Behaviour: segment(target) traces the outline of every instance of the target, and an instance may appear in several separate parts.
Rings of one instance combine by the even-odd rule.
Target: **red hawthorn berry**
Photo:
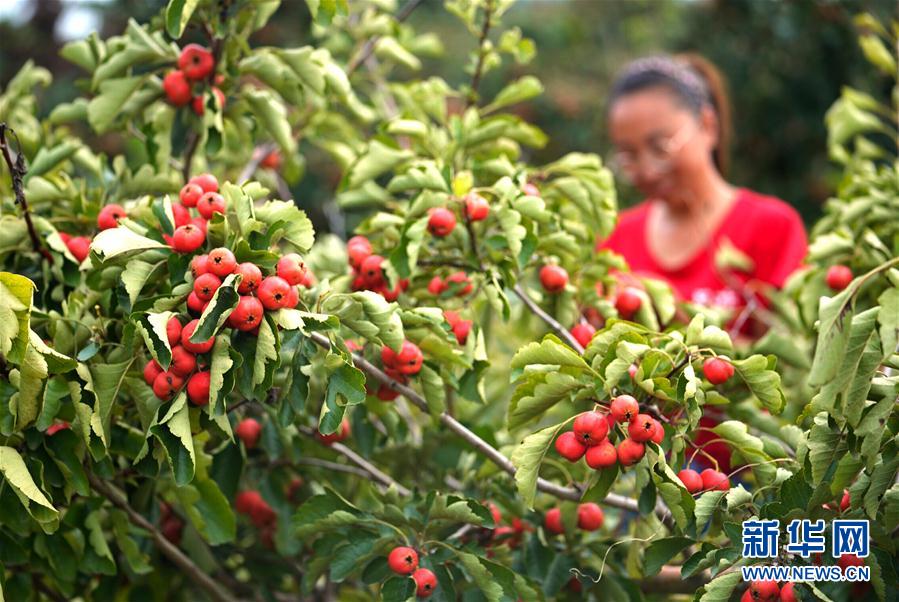
[[[166,333],[170,346],[174,346],[179,342],[182,328],[182,324],[177,316],[172,316],[168,321],[166,327]]]
[[[653,434],[654,424],[654,420],[650,415],[644,414],[638,414],[636,418],[628,425],[628,434],[631,439],[638,442],[644,442],[649,440]]]
[[[195,183],[188,183],[180,190],[179,195],[180,200],[183,206],[189,208],[196,207],[200,198],[205,192],[202,187]]]
[[[834,291],[840,291],[846,288],[853,279],[853,274],[850,268],[844,265],[833,265],[828,268],[825,279],[828,286]]]
[[[189,184],[197,184],[202,188],[204,192],[217,192],[219,188],[218,182],[216,177],[209,173],[203,173],[189,179]]]
[[[191,104],[193,111],[199,116],[205,115],[206,101],[207,95],[203,94],[192,98]],[[220,109],[224,109],[226,103],[226,99],[223,92],[217,87],[213,86],[211,89],[213,94],[217,98]]]
[[[454,213],[448,209],[443,207],[430,209],[427,227],[430,234],[437,237],[446,237],[453,231],[456,225],[456,218]]]
[[[329,435],[325,435],[319,432],[316,432],[316,436],[322,444],[327,445],[345,440],[350,435],[350,424],[348,420],[344,419],[339,430]]]
[[[203,274],[208,273],[208,255],[204,254],[193,257],[191,261],[190,266],[191,272],[194,279]]]
[[[176,345],[172,350],[172,359],[169,370],[175,374],[183,378],[188,376],[195,371],[197,364],[195,355],[186,350],[180,345]]]
[[[192,96],[190,83],[183,72],[179,70],[175,70],[170,72],[164,77],[162,85],[164,92],[169,103],[177,107],[186,106],[190,101]]]
[[[178,67],[189,80],[203,80],[208,78],[211,74],[214,68],[214,58],[212,53],[207,49],[197,44],[189,44],[181,50],[178,62]]]
[[[103,207],[98,214],[97,225],[100,230],[105,230],[118,227],[118,219],[125,217],[127,214],[125,210],[121,205],[115,204],[110,204]]]
[[[642,298],[637,289],[630,287],[625,287],[616,295],[615,302],[615,308],[623,319],[631,319],[641,307],[642,303]]]
[[[489,214],[489,204],[485,198],[475,193],[469,193],[465,198],[465,209],[468,219],[472,221],[481,221],[487,218]]]
[[[372,253],[372,247],[368,239],[362,236],[353,236],[347,243],[348,262],[355,270],[360,270],[363,261],[369,257]]]
[[[606,439],[598,444],[587,448],[585,458],[587,465],[591,468],[598,470],[614,466],[618,460],[616,447]]]
[[[272,526],[277,520],[277,515],[268,503],[263,500],[250,509],[249,515],[252,523],[259,529],[264,530],[263,537],[268,530],[267,528]],[[272,541],[264,542],[264,545],[271,545]],[[268,536],[270,540],[271,535]]]
[[[421,369],[423,361],[423,356],[421,351],[417,345],[409,341],[404,341],[401,350],[397,355],[396,362],[397,369],[404,375],[413,375],[418,373]]]
[[[552,508],[546,513],[544,523],[545,528],[551,533],[558,535],[564,533],[564,526],[562,522],[561,509],[559,508]]]
[[[311,270],[312,269],[307,268],[303,280],[298,285],[308,288],[312,288],[316,284],[316,280],[314,275]],[[401,285],[404,281],[408,283],[407,279],[401,281]]]
[[[707,380],[714,385],[724,384],[734,373],[734,367],[726,360],[719,357],[713,357],[705,360],[702,367],[703,372]]]
[[[238,265],[235,272],[241,276],[241,280],[238,286],[238,292],[244,295],[253,293],[258,289],[263,277],[260,268],[251,262],[243,262]]]
[[[297,285],[301,283],[305,277],[306,271],[305,265],[301,256],[296,253],[290,253],[280,258],[277,263],[276,270],[277,276],[281,277],[291,285]]]
[[[250,514],[253,509],[258,506],[265,503],[260,493],[255,490],[246,490],[238,493],[235,498],[235,508],[239,514]]]
[[[448,290],[448,286],[446,282],[438,276],[434,276],[429,283],[427,289],[430,294],[437,296]]]
[[[399,546],[392,549],[388,556],[388,564],[391,570],[400,575],[409,575],[413,573],[418,566],[418,555],[416,551],[409,547]]]
[[[202,406],[209,404],[210,384],[210,371],[201,371],[194,374],[188,379],[187,386],[187,392],[189,400],[195,405]]]
[[[752,598],[750,590],[747,588],[742,595],[740,599],[740,602],[754,602]]]
[[[260,167],[267,169],[276,170],[280,168],[282,162],[282,158],[279,151],[276,148],[266,155],[260,162]]]
[[[258,298],[247,295],[242,295],[239,299],[238,303],[227,319],[228,325],[240,331],[247,332],[251,331],[259,326],[263,318],[264,309],[263,305]]]
[[[699,473],[691,469],[684,469],[677,473],[677,477],[681,480],[687,490],[690,494],[694,494],[703,490],[703,480]]]
[[[66,243],[66,245],[71,254],[75,257],[78,262],[81,263],[88,257],[90,248],[91,240],[90,238],[82,236],[78,236],[76,237],[71,237]]]
[[[850,506],[851,502],[851,498],[848,489],[844,489],[844,492],[839,505],[841,511],[846,511]]]
[[[861,558],[854,554],[844,554],[837,559],[837,565],[844,570],[850,566],[857,567],[865,566],[865,560]]]
[[[704,490],[717,490],[728,491],[730,488],[730,482],[728,476],[723,473],[710,468],[703,470],[700,474]]]
[[[610,405],[610,414],[618,423],[628,423],[638,415],[639,411],[639,404],[635,398],[626,394],[622,394],[613,399]]]
[[[445,281],[447,288],[455,290],[456,296],[464,296],[470,294],[473,289],[473,285],[465,272],[459,271],[448,276]]]
[[[568,589],[576,594],[580,594],[583,590],[583,586],[580,581],[577,577],[571,577],[567,584]]]
[[[265,309],[270,310],[276,310],[285,307],[289,298],[290,290],[290,285],[283,278],[276,276],[270,276],[263,279],[258,288],[257,295]]]
[[[207,263],[208,271],[217,276],[224,278],[235,271],[237,267],[237,262],[233,253],[228,249],[221,247],[213,250],[209,253]]]
[[[304,484],[303,478],[299,476],[294,476],[291,480],[287,487],[285,492],[286,496],[290,501],[294,502],[298,501],[298,495],[299,491]]]
[[[190,223],[199,229],[205,234],[207,234],[208,225],[208,221],[202,217],[193,217]]]
[[[452,330],[459,345],[465,345],[473,323],[473,320],[466,320],[462,319],[452,326]]]
[[[583,503],[578,506],[577,518],[578,516],[578,527],[583,530],[588,531],[594,531],[600,529],[604,521],[604,516],[600,507],[594,503]]]
[[[220,194],[216,192],[207,192],[202,195],[197,204],[197,209],[201,216],[208,220],[212,218],[215,213],[225,214],[226,206],[224,197]]]
[[[194,251],[201,247],[205,242],[206,237],[205,232],[192,223],[180,226],[175,229],[172,238],[171,245],[174,250],[179,253],[189,253]]]
[[[655,443],[661,445],[664,439],[665,433],[664,428],[660,422],[654,419],[653,420],[653,426],[652,433],[649,440]]]
[[[187,305],[189,313],[198,317],[204,312],[209,302],[200,299],[193,290],[191,291],[187,298]]]
[[[193,289],[199,299],[203,301],[210,301],[214,296],[216,291],[220,288],[222,281],[219,277],[212,273],[207,273],[200,276],[195,280]]]
[[[187,208],[180,204],[175,203],[171,206],[175,228],[180,227],[191,223],[191,217]]]
[[[209,352],[212,348],[215,341],[215,337],[210,337],[207,341],[199,343],[191,343],[190,338],[194,332],[200,320],[194,319],[182,328],[181,344],[184,348],[194,354],[200,354]]]
[[[437,586],[437,580],[435,574],[427,568],[419,568],[412,573],[412,577],[416,585],[416,593],[417,597],[424,598],[430,597]]]
[[[589,446],[597,445],[607,438],[609,428],[604,414],[596,411],[590,411],[578,415],[573,422],[573,432],[584,445]]]
[[[539,272],[539,277],[544,290],[550,293],[558,293],[564,290],[567,284],[569,279],[567,271],[562,267],[555,265],[544,265]]]
[[[787,582],[780,590],[780,602],[798,602],[794,592],[794,582]]]
[[[145,366],[143,372],[143,377],[147,385],[153,387],[156,377],[164,371],[155,359],[150,359]]]
[[[632,381],[636,378],[636,373],[637,375],[638,368],[636,364],[631,364],[628,368],[628,373]]]
[[[160,372],[154,381],[153,386],[154,394],[163,401],[167,401],[173,398],[178,391],[183,385],[183,378],[170,371]]]
[[[48,427],[45,432],[47,436],[53,436],[58,432],[62,430],[70,429],[70,423],[65,421],[58,421]]]
[[[625,466],[630,466],[638,462],[643,456],[645,452],[645,448],[644,444],[629,438],[625,438],[618,444],[617,451],[619,463]]]
[[[161,523],[161,531],[164,537],[171,543],[176,546],[180,546],[184,523],[177,517],[171,516]]]
[[[555,449],[562,457],[571,462],[576,462],[584,455],[587,450],[587,446],[577,437],[573,431],[566,431],[557,438],[555,444]]]
[[[384,258],[378,255],[370,255],[361,263],[360,270],[360,274],[366,287],[377,287],[383,283],[383,278],[382,265]]]
[[[261,435],[262,425],[256,420],[252,418],[245,418],[237,425],[234,432],[241,440],[247,449],[251,449],[255,448]]]
[[[538,187],[532,183],[528,182],[522,185],[522,190],[523,194],[530,196],[537,196],[537,197],[541,196],[540,192]]]
[[[753,600],[758,601],[773,602],[779,598],[780,590],[776,581],[754,581],[750,583],[749,590]]]
[[[574,338],[582,347],[586,348],[589,344],[596,330],[591,324],[581,322],[572,327],[570,331],[571,334]]]
[[[292,309],[296,307],[299,302],[299,294],[297,286],[290,286],[288,296],[284,307]]]

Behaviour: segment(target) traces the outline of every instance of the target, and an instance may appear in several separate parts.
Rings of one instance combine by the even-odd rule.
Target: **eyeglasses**
[[[647,154],[648,165],[657,173],[663,173],[670,170],[674,156],[689,140],[697,131],[693,120],[688,120],[669,138],[658,141],[653,141],[648,145]],[[614,171],[619,172],[629,177],[635,174],[640,164],[640,152],[618,151],[612,155],[609,165]]]

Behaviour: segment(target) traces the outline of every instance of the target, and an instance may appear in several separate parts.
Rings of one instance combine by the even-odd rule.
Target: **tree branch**
[[[49,263],[53,264],[53,258],[49,251],[43,246],[33,224],[23,187],[23,178],[27,171],[24,160],[24,155],[21,150],[21,145],[15,132],[3,121],[0,125],[0,148],[11,175],[11,179],[16,201],[21,209],[34,250],[43,256]],[[13,161],[7,139],[7,132],[16,137],[16,142],[18,149],[15,161]]]
[[[536,304],[529,296],[520,284],[516,284],[512,290],[524,303],[530,311],[540,318],[567,344],[577,351],[579,354],[583,354],[584,349],[568,330]]]
[[[514,476],[516,468],[508,458],[453,417],[444,412],[438,416],[442,424],[489,459],[507,474]],[[427,401],[411,388],[396,381],[360,355],[354,353],[353,357],[355,365],[373,379],[406,397],[410,402],[424,412],[428,411]],[[561,499],[580,501],[582,493],[577,487],[565,487],[538,477],[537,486],[539,490]],[[603,501],[607,505],[638,513],[639,509],[636,501],[610,492]],[[311,340],[325,349],[330,349],[331,344],[327,337],[314,331],[309,335]],[[658,505],[655,512],[666,525],[670,525],[671,518],[668,510]]]
[[[485,45],[492,23],[491,24],[494,8],[494,4],[493,0],[487,0],[487,4],[485,10],[485,18],[479,40],[479,53],[477,62],[470,86],[469,98],[466,106],[470,107],[477,101],[477,92],[483,73],[484,64],[487,54]]]
[[[394,487],[401,495],[406,496],[411,494],[410,490],[398,483],[391,477],[369,462],[353,450],[339,442],[334,442],[329,447],[333,450],[339,453],[361,468],[377,482],[386,487]],[[308,427],[300,427],[299,430],[308,436],[315,437],[315,431]]]
[[[278,147],[272,141],[255,147],[250,160],[243,169],[240,174],[237,181],[240,186],[249,179],[258,168],[260,164],[268,154],[272,152]]]
[[[198,147],[200,136],[195,130],[191,129],[188,138],[188,144],[186,148],[183,160],[182,171],[183,180],[186,182],[190,179],[191,166],[193,157]]]
[[[131,507],[125,497],[95,475],[89,472],[88,477],[93,489],[104,497],[117,507],[125,512],[131,523],[148,532],[158,550],[173,563],[213,600],[220,602],[239,602],[235,597],[201,569],[176,546],[169,542],[161,532],[144,517]]]
[[[358,54],[351,59],[347,66],[346,71],[347,76],[351,75],[373,52],[376,44],[381,36],[372,36],[366,42]],[[400,23],[406,20],[417,7],[421,4],[423,0],[411,0],[399,10],[395,16],[396,23]]]

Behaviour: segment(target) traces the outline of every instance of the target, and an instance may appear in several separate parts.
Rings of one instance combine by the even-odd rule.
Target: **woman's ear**
[[[700,116],[701,129],[710,143],[710,148],[715,148],[719,143],[719,120],[716,111],[711,107],[707,105],[701,109]]]

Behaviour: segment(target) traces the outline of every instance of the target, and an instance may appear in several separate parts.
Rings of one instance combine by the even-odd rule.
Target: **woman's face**
[[[711,170],[716,170],[712,158],[712,152],[717,142],[717,119],[712,108],[705,107],[698,118],[679,104],[671,91],[664,87],[655,87],[625,95],[616,100],[609,113],[609,129],[612,141],[616,148],[615,160],[622,172],[645,196],[677,205],[689,202],[691,189]]]

